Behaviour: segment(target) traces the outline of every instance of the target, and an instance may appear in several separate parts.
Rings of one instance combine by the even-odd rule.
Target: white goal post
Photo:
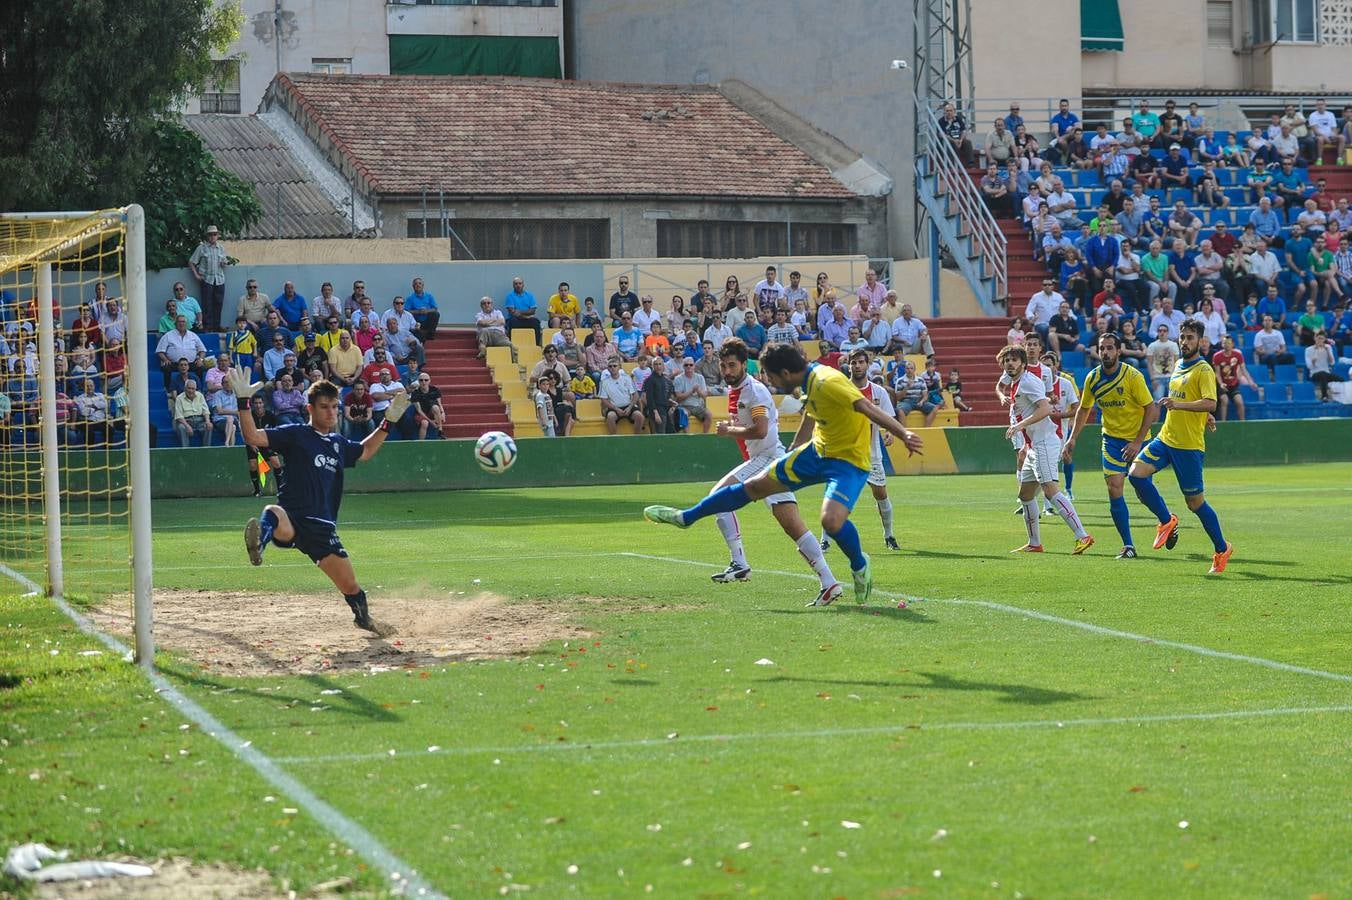
[[[120,209],[76,212],[27,212],[0,214],[0,393],[5,395],[0,443],[0,568],[20,584],[32,587],[43,576],[46,593],[63,600],[74,597],[96,602],[130,594],[137,664],[153,666],[153,567],[151,519],[149,378],[144,213],[138,204]],[[125,314],[125,341],[110,341],[90,352],[62,341],[62,314],[94,300],[97,290],[118,301]],[[72,359],[89,358],[98,371],[88,378],[108,406],[106,419],[76,417],[80,407],[70,395]],[[113,360],[121,355],[125,368],[115,374]]]

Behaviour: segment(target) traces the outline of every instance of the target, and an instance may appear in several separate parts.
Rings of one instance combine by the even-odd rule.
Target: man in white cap
[[[221,331],[220,319],[225,295],[225,270],[228,264],[227,252],[219,240],[219,228],[215,225],[208,225],[204,239],[193,252],[188,263],[194,277],[199,281],[201,289],[202,321],[202,330],[217,332]]]

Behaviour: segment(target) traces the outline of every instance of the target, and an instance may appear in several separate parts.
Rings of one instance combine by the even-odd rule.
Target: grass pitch
[[[543,609],[589,631],[504,660],[456,661],[371,674],[369,668],[238,679],[179,657],[161,660],[174,684],[450,894],[724,895],[805,896],[1352,896],[1352,567],[1343,533],[1352,513],[1352,465],[1209,470],[1208,495],[1237,551],[1223,577],[1207,577],[1211,547],[1165,472],[1161,487],[1185,527],[1175,552],[1150,552],[1151,522],[1132,501],[1140,560],[1121,562],[1098,473],[1079,474],[1076,503],[1099,543],[1084,557],[1070,557],[1071,536],[1058,519],[1044,519],[1045,556],[1009,556],[1024,539],[1011,477],[892,478],[901,554],[887,554],[868,494],[855,512],[880,590],[915,597],[903,611],[886,595],[861,611],[847,594],[833,609],[804,609],[816,582],[762,506],[740,515],[755,576],[749,584],[711,585],[727,554],[712,522],[682,532],[641,522],[645,502],[690,503],[708,486],[610,487],[348,497],[340,528],[379,619],[383,596],[449,609],[485,592],[506,599],[498,612],[528,618]],[[318,823],[169,708],[137,674],[64,623],[41,599],[4,599],[0,645],[0,840],[41,840],[88,854],[179,855],[264,867],[296,889],[344,875],[373,892],[385,882]],[[271,549],[261,570],[248,567],[234,526],[258,509],[255,500],[156,504],[156,588],[208,592],[202,600],[332,591],[304,557]],[[820,503],[820,490],[802,494],[805,512]],[[828,559],[847,578],[846,561],[833,549]],[[332,619],[350,618],[333,594]]]

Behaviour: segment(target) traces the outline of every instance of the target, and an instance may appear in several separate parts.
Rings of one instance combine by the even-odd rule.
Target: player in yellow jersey
[[[643,513],[650,521],[686,528],[703,517],[736,510],[757,499],[819,483],[826,484],[820,520],[824,529],[851,562],[856,602],[867,602],[873,586],[868,556],[861,550],[859,534],[848,518],[869,476],[871,425],[875,424],[901,439],[911,454],[923,449],[923,439],[869,401],[839,369],[808,362],[799,345],[770,343],[760,354],[760,368],[772,386],[786,393],[801,388],[804,402],[803,421],[789,451],[771,467],[745,483],[733,484],[716,491],[691,508],[682,510],[667,506],[648,506]]]
[[[1160,521],[1153,549],[1174,546],[1178,520],[1170,511],[1152,480],[1153,473],[1172,465],[1188,506],[1198,518],[1215,546],[1210,574],[1223,573],[1234,549],[1224,538],[1217,515],[1205,500],[1203,478],[1205,432],[1211,425],[1209,418],[1217,405],[1217,385],[1214,371],[1199,352],[1204,331],[1202,324],[1194,319],[1181,323],[1179,338],[1180,358],[1169,380],[1168,393],[1158,404],[1169,412],[1159,434],[1143,448],[1131,467],[1129,478],[1139,498]]]
[[[1102,364],[1089,372],[1085,379],[1081,404],[1065,449],[1067,455],[1072,454],[1078,437],[1097,405],[1102,413],[1102,466],[1110,501],[1110,514],[1124,543],[1117,559],[1137,558],[1130,527],[1130,514],[1124,495],[1124,480],[1132,461],[1140,451],[1158,417],[1158,411],[1144,375],[1139,370],[1123,361],[1120,356],[1121,342],[1115,333],[1105,332],[1099,336],[1097,346]]]

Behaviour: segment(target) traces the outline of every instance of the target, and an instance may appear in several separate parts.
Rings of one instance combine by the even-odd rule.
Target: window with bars
[[[1207,45],[1214,48],[1233,48],[1233,22],[1234,10],[1232,0],[1208,0],[1206,7]]]
[[[1251,0],[1251,28],[1250,43],[1256,45],[1272,43],[1314,43],[1319,40],[1318,27],[1320,12],[1319,0]]]
[[[444,221],[434,218],[408,218],[407,223],[407,237],[447,238],[452,241],[453,254],[458,258],[493,259],[595,259],[609,257],[610,223],[609,219],[479,219],[449,218]]]
[[[836,255],[857,253],[856,226],[852,224],[657,220],[657,253],[658,257],[737,258],[786,255]]]
[[[207,82],[206,89],[200,96],[200,112],[207,113],[239,114],[241,110],[240,91],[240,60],[236,58],[213,61],[213,73]]]
[[[351,74],[352,70],[352,58],[312,58],[311,71],[315,73],[332,75]]]

